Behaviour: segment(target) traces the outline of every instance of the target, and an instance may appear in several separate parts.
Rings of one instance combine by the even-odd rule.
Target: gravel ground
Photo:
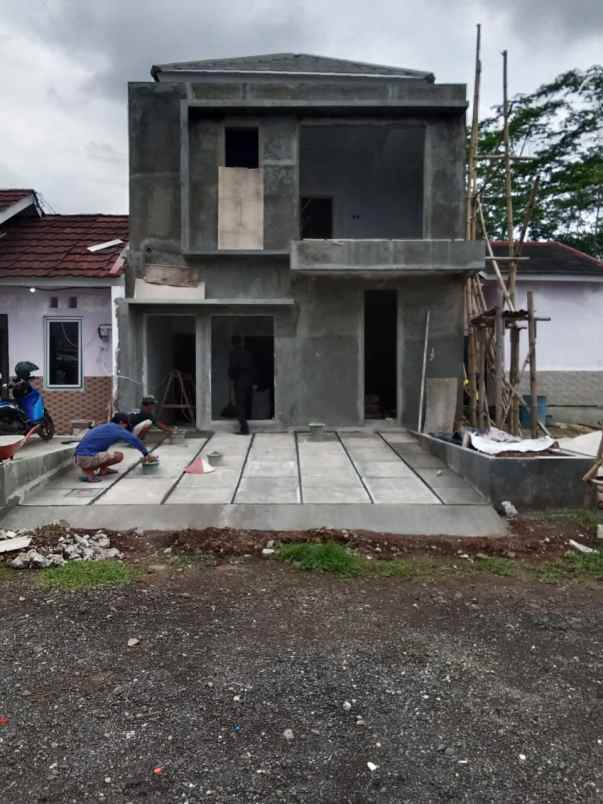
[[[603,794],[602,586],[598,583],[549,586],[534,580],[469,574],[432,579],[364,578],[347,579],[320,573],[302,573],[274,561],[240,558],[200,561],[183,570],[180,560],[124,588],[43,592],[28,573],[0,584],[3,606],[0,651],[0,801],[17,802],[290,802],[581,802],[600,801]]]

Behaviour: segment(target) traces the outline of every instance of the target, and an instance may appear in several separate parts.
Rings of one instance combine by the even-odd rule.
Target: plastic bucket
[[[531,395],[524,395],[523,398],[527,406],[528,407],[520,406],[519,415],[520,425],[523,427],[529,427],[531,424]],[[547,412],[547,397],[538,395],[537,398],[537,406],[538,418],[542,423],[546,422]]]

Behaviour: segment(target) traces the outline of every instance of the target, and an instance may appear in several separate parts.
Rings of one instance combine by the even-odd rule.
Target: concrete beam
[[[403,276],[409,274],[474,272],[483,269],[484,245],[482,241],[422,240],[305,240],[291,242],[291,270],[295,273],[320,275],[349,273],[354,275],[380,273]]]

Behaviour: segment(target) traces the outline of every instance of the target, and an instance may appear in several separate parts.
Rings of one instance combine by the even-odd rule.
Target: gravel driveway
[[[552,586],[524,579],[469,575],[434,579],[342,578],[319,573],[302,573],[274,561],[240,558],[156,572],[125,588],[43,592],[24,576],[0,583],[3,605],[0,635],[0,716],[0,780],[1,802],[255,802],[538,802],[600,802],[603,788],[602,590],[600,584]]]

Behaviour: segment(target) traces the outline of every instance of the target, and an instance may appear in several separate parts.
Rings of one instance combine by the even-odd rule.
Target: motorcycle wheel
[[[42,439],[47,441],[52,439],[55,433],[55,428],[54,423],[51,417],[48,413],[45,413],[44,417],[40,426],[38,430],[38,433]]]

